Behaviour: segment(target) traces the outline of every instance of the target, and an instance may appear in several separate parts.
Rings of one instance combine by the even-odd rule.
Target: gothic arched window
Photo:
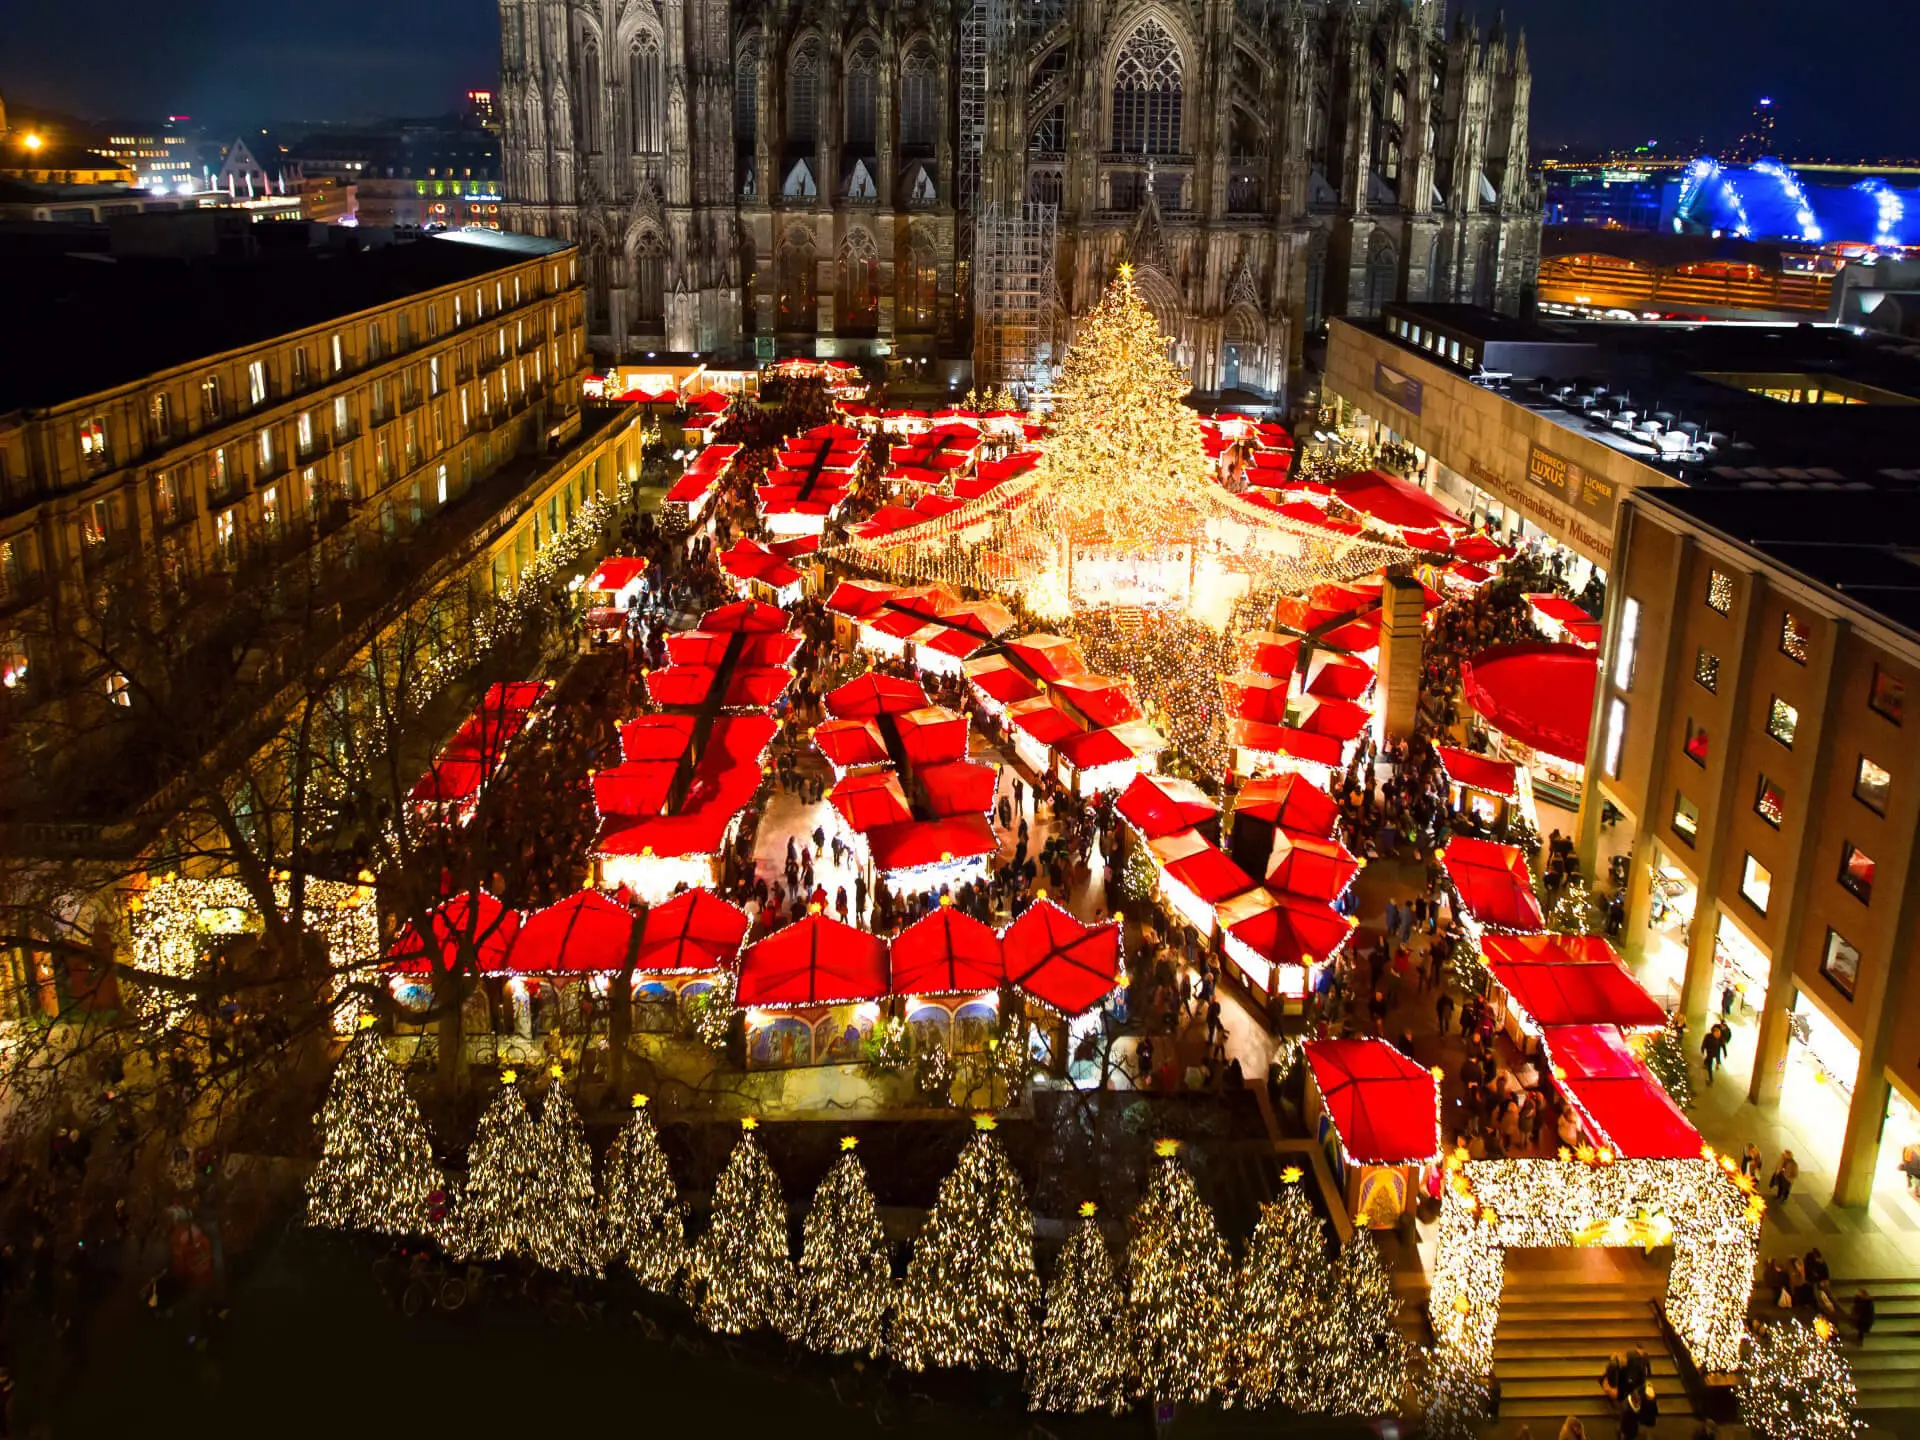
[[[629,101],[633,118],[632,151],[637,154],[659,154],[664,148],[664,96],[661,56],[658,38],[649,32],[635,38],[629,56]]]
[[[1366,290],[1362,314],[1369,317],[1378,316],[1384,305],[1393,299],[1397,280],[1397,260],[1393,247],[1376,234],[1371,247],[1366,268]]]
[[[602,148],[601,111],[601,67],[597,43],[589,37],[584,46],[582,54],[582,80],[579,103],[580,131],[583,148],[587,153],[598,153]]]
[[[665,253],[658,236],[649,231],[638,243],[633,254],[633,284],[634,306],[633,329],[652,331],[661,329],[664,323],[664,265]]]
[[[808,239],[790,238],[782,242],[778,257],[777,327],[784,331],[813,331],[817,326],[817,288],[813,245]]]
[[[871,149],[877,136],[878,51],[874,44],[867,40],[855,48],[847,61],[844,124],[846,145]]]
[[[792,146],[811,147],[816,143],[818,124],[820,47],[816,37],[809,36],[791,54],[787,78],[787,141]]]
[[[879,296],[877,251],[871,236],[864,230],[852,230],[840,246],[837,264],[838,313],[836,330],[847,333],[867,333],[877,329]]]
[[[1180,153],[1183,91],[1183,61],[1175,40],[1157,20],[1148,17],[1132,32],[1118,54],[1113,73],[1112,150],[1125,154],[1167,155]]]
[[[900,143],[904,146],[932,147],[937,141],[938,93],[934,58],[930,47],[922,43],[914,46],[908,53],[901,67]]]
[[[736,144],[749,148],[757,142],[759,64],[761,53],[761,38],[756,33],[743,41],[735,64],[734,119]]]
[[[935,325],[939,281],[938,264],[934,248],[921,236],[915,235],[909,254],[909,260],[902,278],[902,328],[916,330],[931,330]]]

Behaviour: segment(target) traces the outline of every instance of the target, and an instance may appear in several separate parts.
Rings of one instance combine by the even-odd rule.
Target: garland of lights
[[[865,1171],[854,1151],[855,1139],[849,1135],[841,1140],[842,1158],[821,1183],[805,1221],[797,1285],[797,1337],[810,1348],[821,1352],[878,1354],[882,1347],[882,1328],[892,1286],[888,1247]]]
[[[434,1160],[425,1124],[378,1032],[368,1025],[350,1042],[335,1071],[325,1103],[315,1119],[322,1139],[322,1158],[307,1183],[308,1224],[324,1228],[365,1230],[392,1235],[427,1235],[433,1228],[433,1200],[444,1184]]]
[[[1122,1295],[1109,1248],[1096,1219],[1093,1203],[1081,1205],[1081,1220],[1060,1253],[1053,1281],[1047,1292],[1045,1316],[1025,1381],[1030,1410],[1076,1413],[1104,1409],[1117,1416],[1125,1409],[1131,1390],[1129,1370],[1131,1358]]]
[[[1134,1368],[1140,1393],[1159,1401],[1202,1401],[1211,1397],[1225,1382],[1231,1270],[1227,1249],[1210,1207],[1200,1198],[1189,1170],[1177,1159],[1177,1142],[1161,1141],[1155,1145],[1160,1161],[1133,1216],[1127,1258],[1129,1320],[1134,1342]]]

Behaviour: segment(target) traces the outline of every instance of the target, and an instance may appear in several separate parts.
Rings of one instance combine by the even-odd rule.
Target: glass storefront
[[[1718,918],[1715,935],[1715,971],[1710,1003],[1713,1010],[1733,1023],[1754,1023],[1766,1001],[1771,967],[1770,958],[1727,916],[1723,914]]]

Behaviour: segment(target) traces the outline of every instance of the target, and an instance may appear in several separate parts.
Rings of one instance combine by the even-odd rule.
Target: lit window
[[[440,359],[437,355],[429,358],[429,395],[437,396],[440,392],[441,386],[441,368]]]
[[[1716,692],[1719,663],[1718,657],[1701,646],[1697,651],[1694,678],[1702,687],[1711,692]]]
[[[1769,736],[1788,748],[1792,748],[1797,733],[1798,709],[1775,695],[1771,700],[1766,730]]]
[[[259,462],[263,471],[271,468],[274,457],[273,434],[272,429],[264,429],[258,433],[257,439]]]
[[[447,503],[448,495],[448,473],[446,464],[442,463],[437,466],[437,502],[441,507]]]
[[[270,537],[279,538],[281,517],[279,490],[279,486],[269,486],[261,492],[262,519],[265,530]]]
[[[1857,983],[1860,958],[1858,950],[1830,927],[1826,934],[1826,941],[1820,969],[1822,974],[1842,995],[1851,1000]]]
[[[202,409],[203,419],[207,421],[217,420],[221,414],[221,390],[218,375],[209,375],[201,382]]]
[[[1707,602],[1710,608],[1723,615],[1729,613],[1733,602],[1734,586],[1731,577],[1714,569],[1710,574],[1707,596]]]
[[[469,401],[469,389],[464,387],[459,391],[460,419],[463,434],[470,424]]]
[[[1790,611],[1783,616],[1780,644],[1780,651],[1801,665],[1807,662],[1809,651],[1809,633],[1804,623]]]
[[[1761,913],[1765,914],[1770,900],[1771,882],[1771,872],[1750,853],[1744,856],[1740,891],[1741,895]]]
[[[342,335],[335,333],[330,337],[330,348],[333,373],[338,374],[342,372],[345,367]]]
[[[1884,815],[1887,809],[1891,784],[1891,774],[1863,754],[1859,759],[1853,795],[1876,813]]]
[[[1640,615],[1639,602],[1627,597],[1623,602],[1617,637],[1613,671],[1613,684],[1622,691],[1632,689]]]
[[[109,671],[106,678],[107,695],[110,703],[120,708],[130,708],[131,700],[128,678],[123,672]]]
[[[1699,822],[1699,811],[1698,806],[1676,791],[1672,828],[1678,837],[1691,847],[1696,842]]]
[[[237,539],[235,515],[233,510],[229,509],[218,516],[215,523],[216,539],[216,548],[221,562],[226,565],[231,565],[236,557]]]
[[[230,479],[227,453],[224,448],[214,450],[211,454],[209,464],[209,482],[212,493],[217,497],[225,495],[229,487]]]
[[[267,378],[265,361],[257,360],[248,365],[249,405],[255,407],[264,403],[267,397]]]
[[[169,438],[171,430],[171,409],[169,396],[164,393],[157,393],[152,397],[151,406],[152,423],[155,437],[162,440]]]
[[[1863,902],[1870,901],[1875,869],[1874,861],[1862,850],[1850,843],[1845,843],[1843,849],[1839,878],[1840,884]]]
[[[314,443],[314,426],[311,412],[301,412],[296,419],[297,444],[303,452],[310,450]]]
[[[104,418],[96,416],[82,423],[80,430],[80,450],[83,458],[96,465],[105,465],[109,458],[107,436]]]
[[[1904,704],[1904,683],[1876,664],[1873,671],[1869,698],[1870,708],[1896,725],[1902,724]]]
[[[333,403],[333,427],[336,438],[345,437],[351,430],[351,418],[349,400],[344,396],[337,396]]]
[[[171,524],[179,518],[179,498],[177,480],[172,474],[164,473],[155,476],[155,509],[161,524]]]
[[[1779,788],[1763,774],[1759,778],[1754,808],[1761,818],[1776,829],[1780,827],[1784,816],[1784,800]]]
[[[1619,778],[1627,714],[1626,702],[1614,697],[1609,703],[1607,732],[1605,740],[1604,765],[1606,774],[1613,778]]]
[[[1695,726],[1690,717],[1687,722],[1688,732],[1684,747],[1684,753],[1695,763],[1703,767],[1707,764],[1710,748],[1708,733],[1704,726]]]

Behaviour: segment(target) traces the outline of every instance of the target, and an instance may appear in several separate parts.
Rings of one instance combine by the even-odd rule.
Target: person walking
[[[1702,1041],[1701,1048],[1708,1086],[1713,1086],[1716,1069],[1722,1058],[1724,1047],[1719,1025],[1716,1024],[1708,1027]]]
[[[1442,991],[1436,1002],[1437,1031],[1443,1036],[1448,1033],[1455,1005],[1450,993]]]
[[[1782,1204],[1790,1197],[1794,1183],[1798,1176],[1798,1166],[1791,1149],[1784,1149],[1770,1182],[1777,1202]]]
[[[1859,1342],[1864,1345],[1867,1337],[1874,1325],[1876,1318],[1875,1302],[1865,1289],[1858,1289],[1854,1297],[1851,1308],[1851,1320],[1858,1334]]]

